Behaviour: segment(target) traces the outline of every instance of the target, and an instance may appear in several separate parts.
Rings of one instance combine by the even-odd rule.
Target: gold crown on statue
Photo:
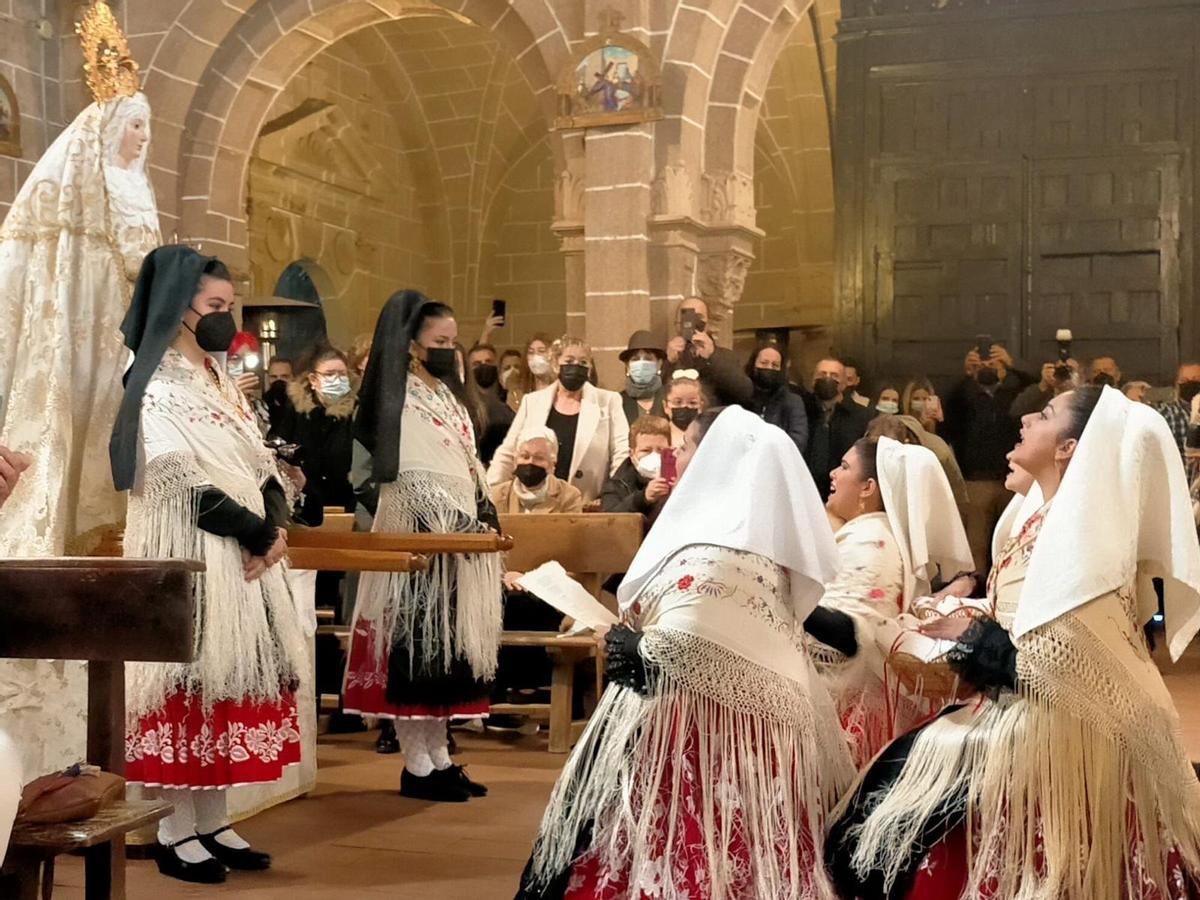
[[[88,8],[81,21],[76,24],[76,32],[80,39],[85,60],[84,69],[88,85],[95,100],[100,103],[106,103],[116,98],[132,96],[140,90],[139,66],[132,57],[125,35],[118,24],[108,3],[103,0],[96,0]]]

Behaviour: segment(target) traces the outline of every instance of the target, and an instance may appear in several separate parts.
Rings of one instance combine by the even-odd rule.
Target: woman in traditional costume
[[[1007,543],[990,576],[988,616],[963,616],[961,609],[942,629],[962,635],[949,663],[980,694],[885,748],[844,802],[826,847],[828,862],[843,898],[1030,898],[1034,900],[1178,900],[1195,897],[1200,864],[1200,787],[1181,743],[1179,719],[1141,631],[1158,606],[1151,578],[1163,578],[1169,652],[1177,659],[1200,627],[1200,557],[1177,447],[1162,418],[1110,388],[1085,387],[1058,396],[1040,413],[1026,416],[1012,462],[1032,474],[1039,508]]]
[[[820,862],[826,817],[854,771],[831,701],[817,679],[805,648],[803,627],[836,567],[836,553],[817,491],[794,444],[783,431],[740,408],[730,407],[714,418],[710,411],[690,427],[680,459],[681,480],[632,564],[619,592],[623,624],[608,632],[610,685],[554,788],[521,889],[522,898],[825,898],[832,895]]]
[[[468,778],[461,766],[452,765],[448,751],[447,720],[486,715],[498,656],[502,616],[502,567],[498,554],[441,554],[432,556],[428,571],[417,573],[364,573],[359,583],[344,696],[345,712],[392,719],[405,762],[400,794],[419,799],[460,802],[486,794],[486,788]],[[372,457],[372,479],[380,488],[373,530],[382,532],[481,533],[499,528],[476,450],[474,427],[464,402],[455,349],[458,328],[451,309],[412,290],[393,295],[380,315],[359,398],[356,436]]]
[[[194,661],[186,664],[132,663],[127,666],[126,776],[129,782],[157,789],[175,808],[159,825],[158,867],[162,873],[188,882],[224,882],[226,870],[268,868],[270,857],[255,851],[228,826],[226,788],[277,781],[301,756],[295,692],[308,660],[301,625],[286,583],[283,565],[290,484],[261,438],[252,409],[213,354],[224,354],[235,333],[233,284],[223,263],[178,245],[154,250],[145,261],[122,330],[134,357],[110,446],[113,481],[118,489],[131,490],[124,550],[129,557],[200,559],[205,569],[195,580]]]

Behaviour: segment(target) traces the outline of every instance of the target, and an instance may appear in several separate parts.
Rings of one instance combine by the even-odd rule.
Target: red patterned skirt
[[[346,713],[393,719],[472,718],[487,716],[490,709],[489,695],[486,688],[479,697],[464,698],[444,703],[416,703],[396,704],[387,699],[389,651],[377,652],[378,639],[374,621],[358,621],[354,627],[343,693],[343,709]],[[431,694],[437,693],[431,686]]]
[[[179,691],[169,696],[162,708],[143,717],[126,735],[126,777],[128,782],[163,788],[221,788],[274,782],[281,778],[285,767],[301,761],[301,737],[295,697],[290,691],[274,702],[220,701],[206,712],[200,697]]]

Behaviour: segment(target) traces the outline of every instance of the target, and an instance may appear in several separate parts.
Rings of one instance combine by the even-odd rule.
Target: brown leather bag
[[[55,824],[77,821],[93,817],[101,810],[124,796],[125,779],[94,766],[78,764],[64,771],[39,777],[24,787],[16,820],[16,824]]]

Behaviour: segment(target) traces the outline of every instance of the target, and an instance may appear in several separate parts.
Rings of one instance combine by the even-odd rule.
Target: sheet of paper
[[[551,561],[524,575],[517,582],[520,587],[541,599],[559,611],[575,620],[577,624],[593,629],[603,626],[610,626],[617,623],[617,617],[574,580],[570,578],[559,563]]]

